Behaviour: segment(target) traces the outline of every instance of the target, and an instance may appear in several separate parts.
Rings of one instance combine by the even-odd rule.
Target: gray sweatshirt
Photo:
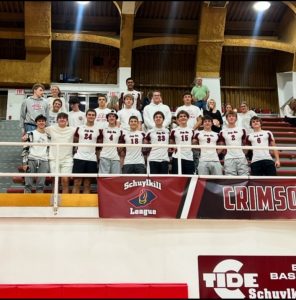
[[[47,125],[48,127],[49,113],[49,108],[47,100],[44,98],[34,98],[31,96],[29,97],[23,101],[21,108],[20,115],[20,128],[24,129],[24,124],[27,123],[31,124],[35,124],[35,119],[38,115],[42,114],[43,115],[47,118]]]

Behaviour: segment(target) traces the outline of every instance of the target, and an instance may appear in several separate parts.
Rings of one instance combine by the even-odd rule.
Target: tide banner
[[[296,290],[295,286],[296,274],[296,256],[213,256],[198,256],[199,291],[201,299],[292,299],[296,299]]]
[[[110,178],[106,177],[98,178],[99,210],[99,216],[103,218],[186,218],[197,219],[201,218],[214,219],[296,219],[296,183],[295,179],[275,179],[277,178],[252,180],[248,179],[199,179],[196,177],[183,177],[179,178],[175,177],[114,177]]]

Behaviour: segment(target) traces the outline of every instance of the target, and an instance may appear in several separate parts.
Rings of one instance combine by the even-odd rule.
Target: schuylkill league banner
[[[184,218],[198,219],[200,218],[215,219],[296,219],[296,183],[295,179],[275,179],[277,178],[255,180],[229,179],[202,179],[187,177],[178,178],[173,177],[101,177],[98,180],[99,210],[99,216],[103,218]]]
[[[144,177],[115,177],[109,178],[103,177],[98,179],[99,209],[99,216],[103,218],[179,218],[183,208],[184,201],[184,197],[187,193],[187,188],[190,178]]]

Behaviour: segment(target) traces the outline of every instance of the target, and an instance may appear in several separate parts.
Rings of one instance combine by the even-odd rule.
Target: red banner
[[[179,298],[188,298],[188,287],[186,283],[129,283],[125,284],[0,284],[0,299],[6,299],[10,298],[19,299],[45,299],[43,298],[52,299],[104,299],[109,298],[113,299],[150,298],[164,298],[168,299]]]
[[[273,178],[271,179],[249,180],[242,180],[238,179],[234,180],[229,179],[213,180],[209,180],[199,179],[197,185],[189,213],[188,218],[230,219],[296,219],[296,179],[279,179]]]
[[[277,179],[277,178],[253,180],[231,179],[199,179],[195,178],[159,177],[108,177],[98,179],[99,209],[99,216],[105,218],[189,218],[193,219],[197,218],[218,219],[296,219],[296,179]]]
[[[99,207],[99,216],[103,218],[179,218],[182,211],[187,189],[190,178],[140,177],[113,177],[111,178],[99,178],[98,181]]]
[[[253,299],[296,299],[296,290],[295,286],[296,274],[296,256],[198,256],[199,291],[201,299],[240,299],[244,298]]]

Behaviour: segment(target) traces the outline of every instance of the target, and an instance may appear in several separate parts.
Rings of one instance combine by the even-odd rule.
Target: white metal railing
[[[76,146],[83,147],[117,147],[121,148],[125,147],[158,148],[177,148],[178,164],[178,174],[153,174],[153,176],[162,177],[189,177],[219,179],[227,177],[227,179],[235,179],[239,178],[244,179],[259,179],[271,178],[267,176],[240,176],[218,175],[183,175],[181,172],[181,149],[184,148],[203,149],[201,148],[210,149],[237,149],[248,150],[252,149],[261,150],[289,150],[296,151],[296,146],[243,146],[237,146],[215,145],[211,146],[166,144],[168,145],[158,144],[107,144],[99,143],[95,144],[71,143],[42,143],[42,145],[39,143],[30,142],[29,146],[47,146],[56,147],[56,170],[58,170],[59,160],[59,155],[60,147],[69,146],[78,147]],[[16,176],[27,177],[36,177],[37,174],[41,177],[54,177],[54,190],[52,196],[53,213],[57,214],[59,203],[59,177],[71,177],[73,178],[78,177],[83,178],[112,177],[116,177],[120,175],[122,177],[130,177],[131,174],[102,174],[94,173],[90,174],[80,173],[63,173],[57,172],[51,173],[31,173],[9,172],[0,172],[0,177],[12,177]],[[28,146],[27,142],[0,142],[0,152],[1,150],[1,146]],[[132,176],[137,177],[150,176],[149,172],[146,174],[132,174]],[[289,178],[296,178],[296,176],[277,176],[276,179]]]

